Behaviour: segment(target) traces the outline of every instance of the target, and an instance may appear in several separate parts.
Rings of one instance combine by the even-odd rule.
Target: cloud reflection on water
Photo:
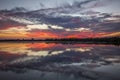
[[[101,45],[91,44],[71,44],[53,43],[49,43],[41,42],[39,43],[0,43],[0,70],[7,71],[9,70],[15,72],[13,71],[19,70],[19,71],[32,69],[33,70],[41,71],[64,72],[72,72],[73,74],[76,73],[76,70],[80,71],[80,72],[85,70],[85,73],[87,69],[87,71],[91,71],[92,70],[96,72],[97,67],[98,68],[100,68],[103,66],[107,66],[120,63],[120,48],[116,46],[112,45],[107,45],[99,44]],[[84,74],[88,76],[88,73],[86,73]],[[67,69],[64,69],[65,68]]]

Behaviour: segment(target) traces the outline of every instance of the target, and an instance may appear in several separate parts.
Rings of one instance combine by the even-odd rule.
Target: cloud
[[[85,5],[94,1],[97,1],[95,0],[86,0],[84,1],[80,1],[82,2],[77,1],[73,2],[73,6],[80,8],[81,8],[82,5]]]
[[[22,18],[18,17],[10,17],[10,19],[16,22],[23,24],[35,24],[35,22]]]
[[[59,6],[65,8],[82,8],[82,6],[92,2],[96,1],[98,0],[70,0],[68,1],[63,1],[62,4],[61,2]]]
[[[111,33],[104,35],[104,37],[120,37],[120,32],[115,32]]]
[[[35,25],[37,24],[33,25],[28,25],[26,26],[26,30],[29,31],[33,32],[34,30],[34,32],[37,31],[53,31],[54,33],[54,30],[61,31],[59,30],[64,31],[70,31],[68,32],[72,31],[71,32],[75,31],[84,32],[89,32],[93,31],[89,28],[79,27],[81,28],[65,28],[61,26],[54,25],[40,24]]]
[[[37,31],[42,30],[64,30],[64,27],[55,25],[45,24],[35,24],[31,25],[27,25],[26,28],[29,32],[30,31],[37,30],[35,31],[39,30]]]
[[[49,29],[48,25],[44,24],[35,24],[31,25],[27,25],[26,27],[28,30],[37,29],[43,30],[48,29]]]
[[[8,20],[6,21],[2,21],[1,19],[0,24],[0,30],[3,30],[8,29],[14,27],[19,27],[17,26],[21,27],[19,26],[24,27],[26,26],[23,24],[22,24],[12,21]]]
[[[42,3],[40,3],[41,10],[42,9],[46,6]]]
[[[83,8],[85,4],[86,5],[89,3],[97,1],[98,0],[66,0],[68,1],[63,0],[57,1],[59,0],[53,0],[55,1],[50,0],[50,2],[42,1],[39,3],[41,8],[41,9],[54,8],[55,10],[55,8],[59,9],[60,8],[65,9],[65,8],[69,9],[76,8]]]
[[[91,29],[95,32],[116,32],[120,31],[120,26],[119,28],[120,23],[119,22],[115,23],[110,23],[112,22],[108,23],[100,23],[95,26],[91,27]]]
[[[18,26],[20,27],[11,27],[7,29],[0,30],[0,38],[3,39],[1,38],[7,39],[11,38],[11,39],[24,38],[29,38],[26,36],[27,32],[26,31],[28,30],[25,30],[25,27]]]
[[[89,28],[86,28],[82,27],[80,28],[76,28],[72,29],[68,28],[64,29],[67,31],[74,31],[85,32],[89,32],[93,31]]]
[[[92,2],[87,4],[88,5],[84,5],[85,8],[87,9],[91,9],[101,7],[105,6],[105,3],[103,1],[99,0],[96,0]]]
[[[39,32],[32,32],[27,34],[27,36],[29,36],[31,38],[39,38],[43,39],[48,38],[59,38],[58,34],[52,33],[54,32],[41,31]]]
[[[65,28],[60,26],[54,25],[49,27],[51,27],[51,29],[63,29]]]
[[[13,12],[27,12],[28,10],[23,7],[16,7],[10,10]]]

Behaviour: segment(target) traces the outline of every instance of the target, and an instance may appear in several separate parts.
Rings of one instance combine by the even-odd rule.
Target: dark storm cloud
[[[120,22],[116,23],[100,23],[99,25],[91,27],[94,32],[119,32],[120,30]]]
[[[92,2],[97,1],[95,0],[88,0],[80,1],[76,0],[72,2],[72,3],[73,4],[69,3],[69,1],[65,3],[64,3],[61,5],[62,7],[71,8],[75,7],[80,8],[82,8],[82,5],[85,5]]]
[[[46,6],[42,3],[40,3],[40,7],[43,8]]]
[[[16,27],[25,26],[25,25],[14,21],[8,20],[4,20],[6,21],[2,20],[4,21],[0,20],[0,30],[8,29],[9,28]]]
[[[75,5],[76,7],[80,7],[81,9],[81,6],[91,2],[96,1],[97,0],[85,0],[87,1],[78,2],[80,1],[76,1],[72,4]]]

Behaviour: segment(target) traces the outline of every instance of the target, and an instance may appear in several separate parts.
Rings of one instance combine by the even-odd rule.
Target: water
[[[118,46],[113,45],[97,44],[90,44],[66,43],[68,44],[62,43],[57,43],[41,42],[33,43],[27,42],[29,43],[0,43],[0,80],[120,80],[120,75],[119,77],[120,71],[120,47]]]

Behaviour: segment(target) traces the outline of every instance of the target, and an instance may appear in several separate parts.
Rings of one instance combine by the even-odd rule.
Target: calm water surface
[[[120,46],[110,45],[98,44],[100,45],[92,44],[72,44],[74,43],[69,44],[57,43],[52,43],[40,42],[38,43],[0,43],[0,80],[120,80],[120,75],[119,77],[120,71]]]

